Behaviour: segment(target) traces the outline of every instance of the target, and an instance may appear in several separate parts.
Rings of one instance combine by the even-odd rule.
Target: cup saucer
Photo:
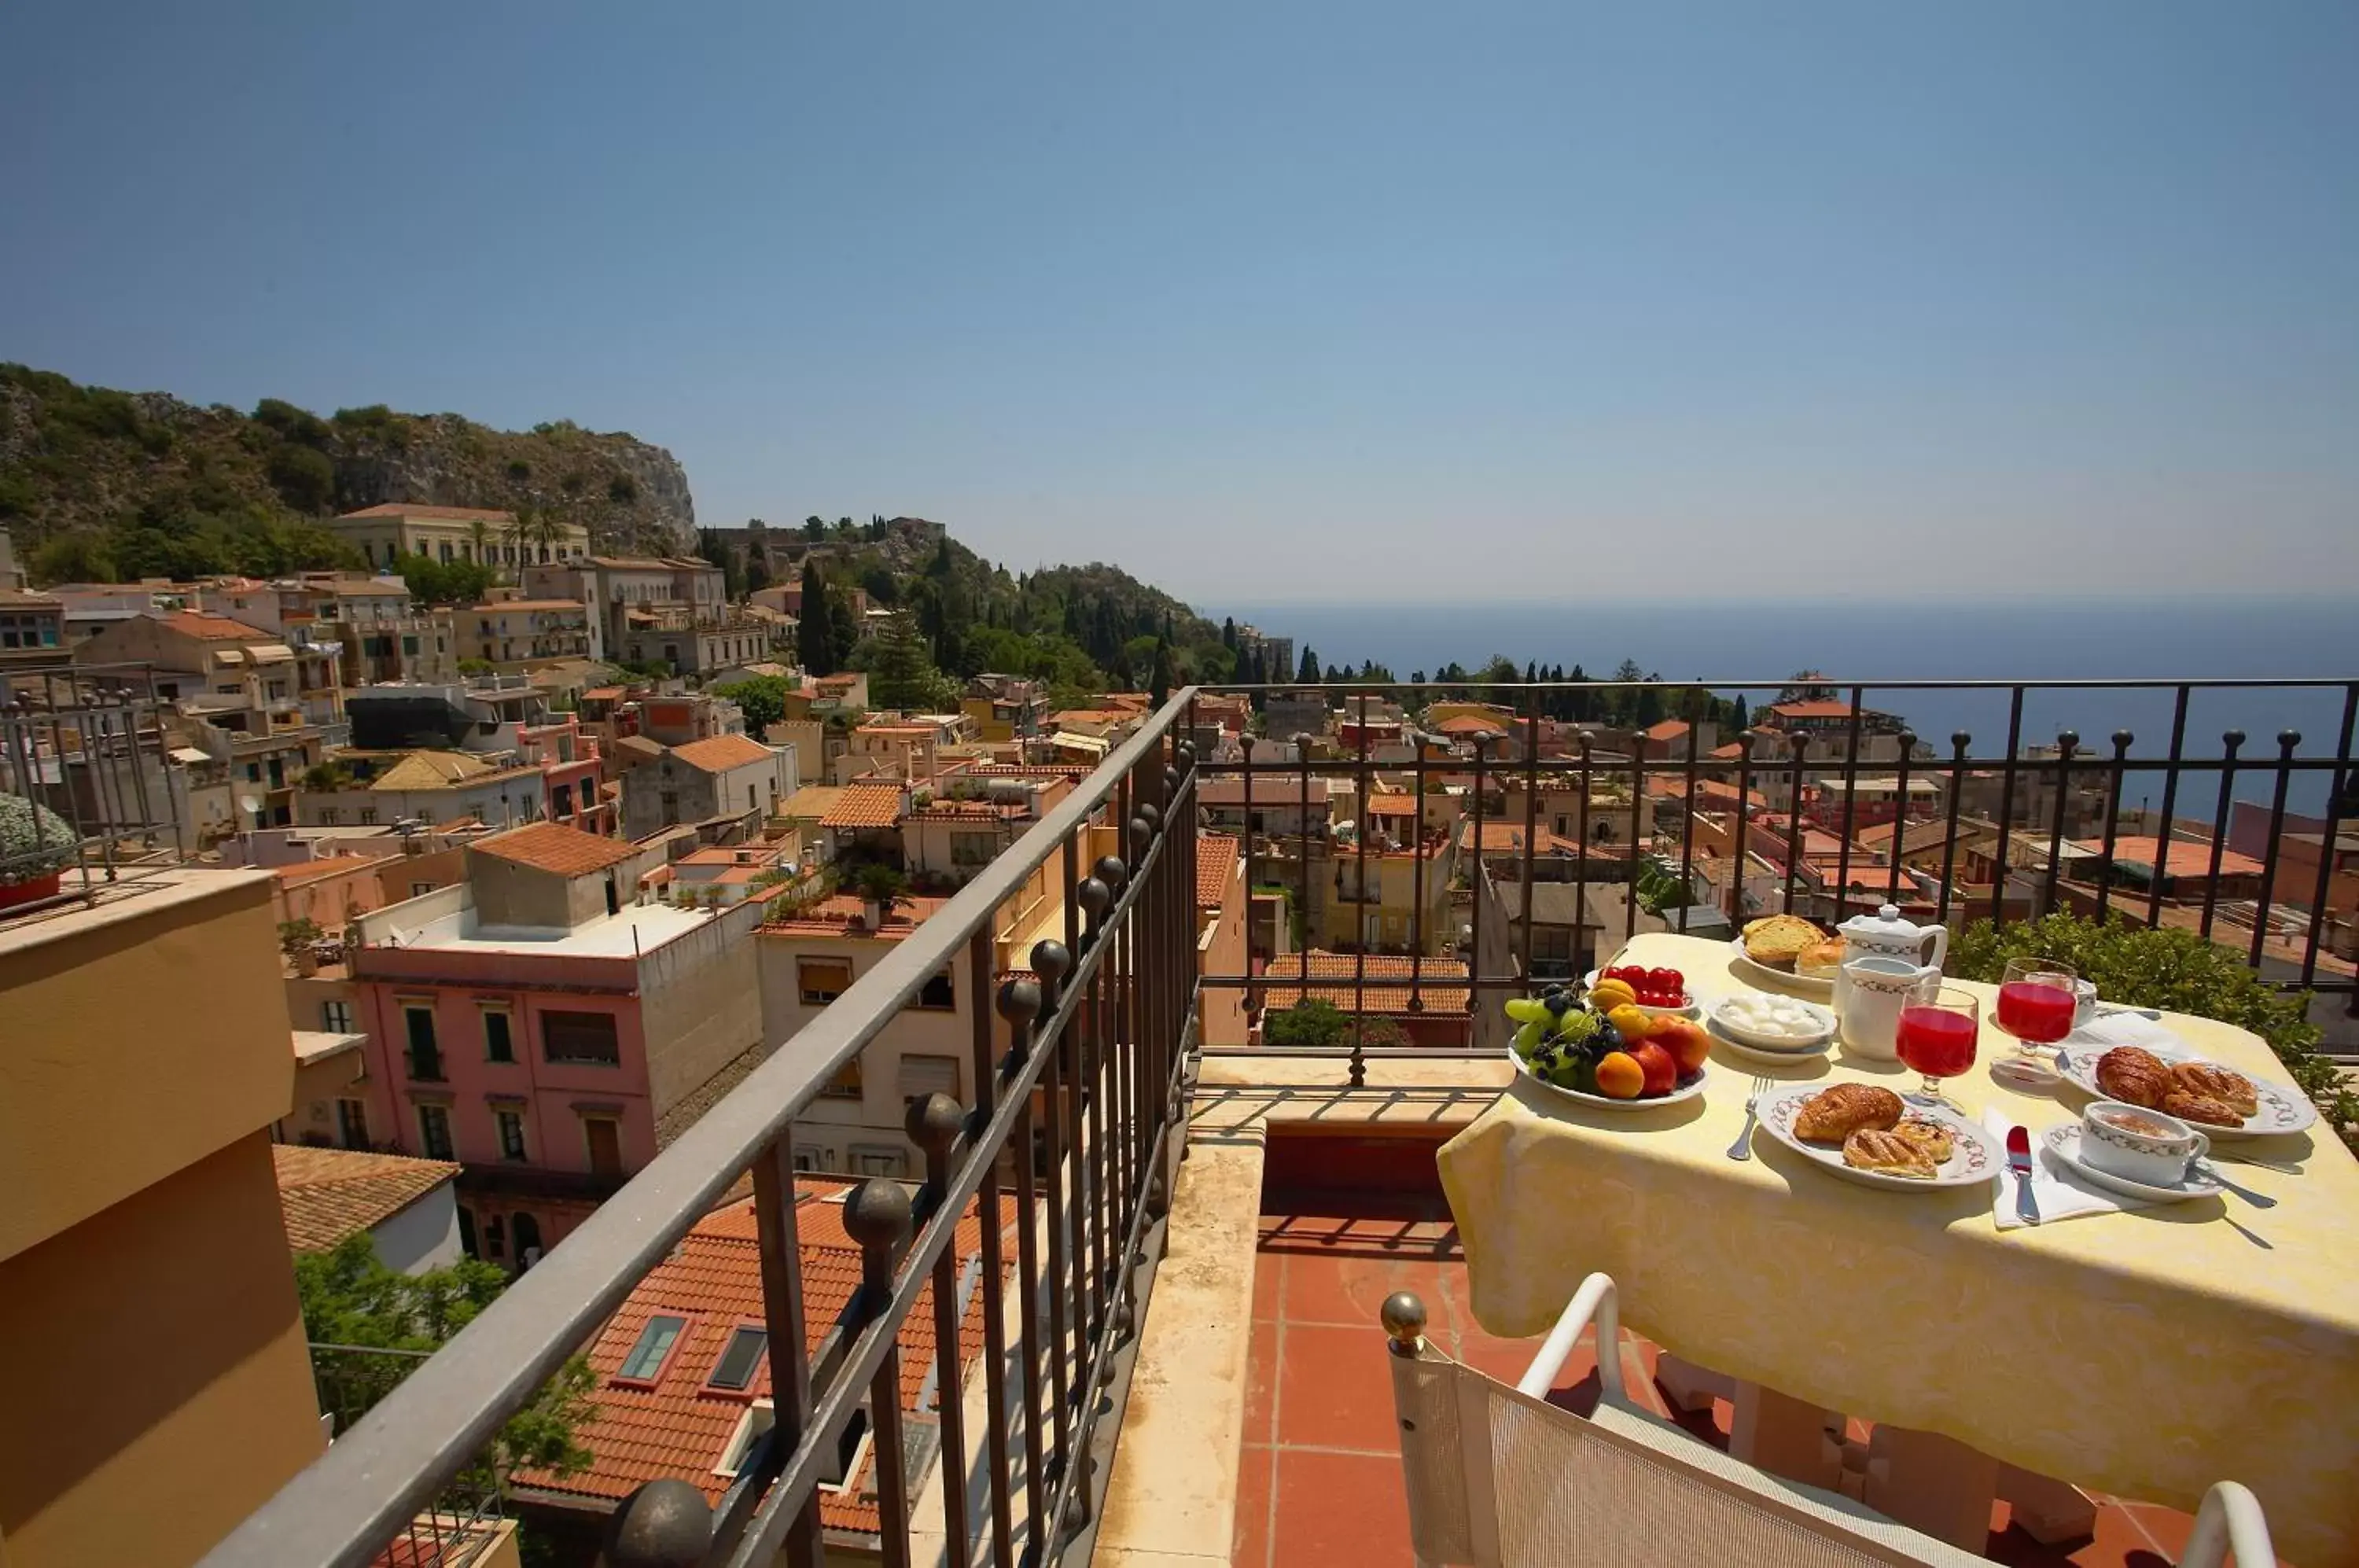
[[[2106,1171],[2088,1163],[2082,1155],[2083,1129],[2078,1121],[2050,1127],[2042,1135],[2046,1148],[2059,1161],[2093,1184],[2130,1196],[2158,1203],[2178,1202],[2219,1195],[2224,1189],[2216,1181],[2191,1166],[2179,1183],[2166,1186],[2139,1181]]]

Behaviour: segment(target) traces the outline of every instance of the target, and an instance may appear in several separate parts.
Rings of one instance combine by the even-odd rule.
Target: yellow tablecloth
[[[2265,1211],[2232,1196],[1999,1232],[1988,1188],[1910,1194],[1867,1188],[1830,1176],[1762,1135],[1749,1162],[1728,1160],[1752,1075],[1880,1082],[1904,1091],[1918,1080],[1897,1065],[1847,1061],[1840,1049],[1811,1069],[1768,1070],[1717,1047],[1701,1100],[1650,1112],[1594,1111],[1522,1083],[1440,1151],[1440,1175],[1467,1249],[1473,1312],[1489,1332],[1519,1337],[1545,1331],[1585,1272],[1604,1269],[1619,1281],[1627,1322],[1673,1352],[1726,1374],[1865,1418],[1941,1433],[2030,1469],[2099,1489],[2191,1509],[2215,1479],[2244,1481],[2263,1501],[2280,1552],[2302,1568],[2359,1563],[2359,1166],[2322,1123],[2310,1134],[2244,1145],[2259,1157],[2299,1162],[2296,1177],[2234,1163],[2233,1179],[2279,1201]],[[2027,1094],[1993,1082],[1984,1068],[2013,1042],[1986,1027],[1976,1070],[1946,1087],[1973,1115],[1991,1104],[2033,1132],[2076,1117],[2083,1098],[2069,1089]],[[1652,934],[1632,943],[1627,962],[1678,967],[1703,992],[1735,991],[1724,943]],[[2256,1077],[2285,1078],[2263,1040],[2213,1020],[2167,1015],[2162,1021],[2199,1051]]]

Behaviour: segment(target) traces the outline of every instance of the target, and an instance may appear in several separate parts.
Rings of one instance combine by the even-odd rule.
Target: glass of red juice
[[[1975,1061],[1980,1019],[1978,1000],[1973,994],[1955,988],[1928,985],[1907,998],[1898,1018],[1896,1044],[1900,1061],[1924,1076],[1919,1100],[1959,1110],[1941,1092],[1940,1081],[1968,1073]]]
[[[2004,968],[1995,1007],[1995,1026],[2017,1041],[2017,1062],[2030,1062],[2043,1068],[2049,1065],[2043,1047],[2051,1047],[2070,1034],[2078,1007],[2077,973],[2067,964],[2046,958],[2011,958]]]

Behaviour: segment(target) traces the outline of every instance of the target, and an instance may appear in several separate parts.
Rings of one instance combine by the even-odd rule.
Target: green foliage
[[[496,672],[496,664],[493,661],[478,658],[462,658],[457,661],[455,668],[458,673],[462,676],[490,675]]]
[[[933,665],[925,641],[909,612],[899,610],[886,619],[863,652],[872,702],[881,708],[908,712],[940,712],[955,705],[956,689]]]
[[[712,687],[712,693],[736,702],[744,713],[748,734],[759,735],[785,717],[785,696],[793,689],[784,678],[774,676],[754,676]]]
[[[342,762],[324,762],[308,768],[300,778],[301,788],[308,790],[328,792],[350,789],[355,787],[357,781],[349,768]]]
[[[277,929],[281,953],[291,956],[322,940],[324,933],[320,926],[307,916],[279,922]]]
[[[328,510],[334,493],[335,478],[333,464],[324,453],[310,446],[288,444],[272,452],[266,468],[271,483],[290,507],[300,513],[316,514]]]
[[[118,569],[105,537],[86,533],[59,534],[34,549],[27,563],[33,581],[43,584],[88,582],[112,582],[119,580]]]
[[[0,884],[36,880],[63,870],[75,863],[76,836],[70,823],[46,806],[16,794],[0,793]]]
[[[446,563],[428,556],[412,553],[403,555],[397,569],[418,604],[431,605],[457,604],[469,605],[483,603],[494,579],[492,569],[479,561],[455,561]]]
[[[849,888],[864,901],[879,903],[887,913],[906,901],[910,887],[909,878],[901,871],[889,866],[874,862],[858,866],[849,877]]]
[[[2310,993],[2288,994],[2267,985],[2242,957],[2188,930],[2142,927],[2116,914],[2104,923],[2059,912],[2036,920],[1996,926],[1989,920],[1975,921],[1951,945],[1946,969],[1959,978],[1995,982],[2011,957],[2061,959],[2095,985],[2106,1001],[2212,1018],[2251,1031],[2264,1039],[2337,1131],[2349,1139],[2359,1127],[2359,1097],[2344,1085],[2334,1064],[2316,1050],[2323,1032],[2307,1018]]]
[[[433,1351],[489,1307],[508,1284],[501,1269],[473,1258],[414,1276],[396,1272],[380,1262],[365,1232],[347,1237],[330,1252],[297,1254],[295,1270],[305,1332],[310,1343],[385,1351]],[[503,1476],[517,1468],[547,1468],[568,1474],[587,1466],[592,1455],[577,1438],[596,1414],[589,1397],[595,1381],[585,1356],[575,1355],[528,1404],[509,1420],[491,1444],[485,1461]],[[322,1392],[341,1433],[419,1365],[415,1356],[321,1352]]]
[[[807,672],[814,677],[838,673],[842,656],[849,650],[836,646],[835,623],[828,609],[829,588],[817,561],[806,560],[801,576],[801,607],[798,633],[798,659]]]
[[[1271,1049],[1327,1049],[1353,1044],[1364,1049],[1397,1049],[1409,1043],[1404,1032],[1395,1021],[1381,1016],[1354,1017],[1323,999],[1308,996],[1284,1010],[1271,1015],[1264,1020],[1264,1045]]]

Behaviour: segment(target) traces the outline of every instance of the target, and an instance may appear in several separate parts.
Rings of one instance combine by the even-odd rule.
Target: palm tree
[[[540,507],[519,506],[506,531],[506,539],[515,549],[519,564],[533,564],[536,546],[542,561],[547,561],[549,549],[562,543],[567,534],[567,525],[553,513]]]
[[[491,544],[495,537],[495,530],[487,520],[478,517],[469,523],[468,529],[473,561],[487,567],[491,565]]]

